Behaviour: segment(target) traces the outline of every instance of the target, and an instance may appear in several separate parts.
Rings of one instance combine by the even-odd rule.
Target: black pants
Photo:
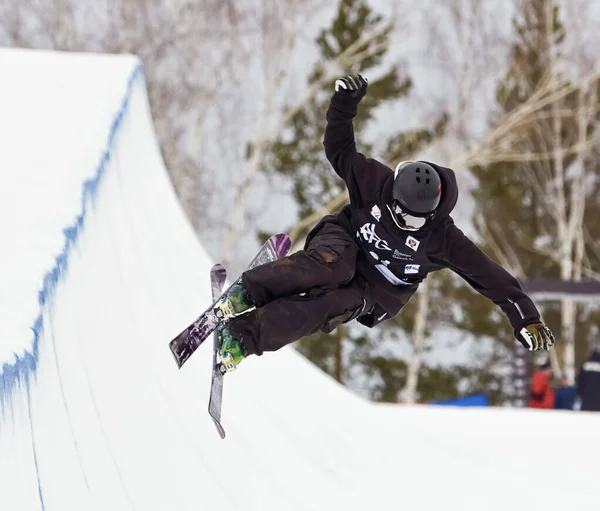
[[[304,336],[315,333],[320,330],[329,333],[340,324],[355,318],[368,307],[366,285],[362,278],[355,275],[358,247],[350,235],[336,223],[326,223],[314,234],[303,251],[245,272],[241,279],[256,305],[256,309],[231,321],[229,328],[233,335],[242,341],[249,354],[261,355],[265,351],[274,351]]]

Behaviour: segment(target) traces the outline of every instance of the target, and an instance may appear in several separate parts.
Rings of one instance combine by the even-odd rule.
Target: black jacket
[[[596,349],[589,358],[583,365],[577,379],[577,393],[581,401],[581,411],[600,411],[600,349]]]
[[[439,173],[442,181],[442,196],[434,218],[428,221],[423,228],[415,232],[403,231],[396,226],[389,208],[392,202],[393,171],[385,165],[358,152],[355,143],[352,120],[356,116],[358,101],[343,92],[335,92],[326,114],[327,124],[324,139],[325,153],[335,171],[345,182],[349,192],[350,204],[345,206],[335,218],[327,217],[324,221],[335,221],[354,237],[362,249],[357,262],[357,270],[369,284],[372,297],[379,307],[367,318],[358,319],[369,327],[395,315],[414,293],[419,283],[431,272],[449,268],[461,276],[477,291],[502,308],[516,332],[525,325],[539,320],[539,313],[531,300],[522,290],[516,279],[486,255],[456,227],[450,215],[458,200],[458,188],[454,171],[429,162]]]

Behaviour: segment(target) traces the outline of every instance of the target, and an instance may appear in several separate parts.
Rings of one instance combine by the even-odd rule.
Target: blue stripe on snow
[[[34,466],[36,474],[36,480],[41,511],[44,511],[45,509],[43,494],[42,489],[39,473],[37,453],[36,443],[33,434],[33,421],[31,412],[31,408],[30,389],[28,382],[26,386],[27,390],[27,400],[28,414],[30,422],[30,429],[32,436],[32,450]]]
[[[27,351],[21,355],[16,355],[16,361],[12,364],[5,363],[0,372],[0,420],[19,383],[24,383],[28,388],[30,377],[35,375],[39,359],[39,340],[44,327],[42,313],[44,305],[51,299],[54,291],[61,277],[67,268],[70,253],[79,236],[85,221],[88,202],[94,198],[111,156],[111,152],[120,126],[127,111],[134,83],[142,74],[142,65],[138,63],[128,79],[126,92],[120,107],[113,120],[110,129],[106,147],[95,173],[94,177],[85,181],[82,186],[81,209],[73,224],[64,228],[65,242],[62,250],[55,260],[55,264],[44,276],[41,289],[38,294],[38,300],[40,308],[39,313],[32,326],[33,340],[31,351]]]

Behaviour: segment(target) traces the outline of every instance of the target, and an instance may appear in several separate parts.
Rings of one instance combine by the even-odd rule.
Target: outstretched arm
[[[335,90],[326,114],[327,122],[324,139],[325,154],[336,172],[345,180],[351,174],[354,161],[358,158],[352,121],[357,114],[357,106],[366,93],[368,83],[359,74],[354,77],[350,76],[336,81]]]
[[[531,299],[525,294],[516,278],[489,257],[482,251],[457,227],[452,223],[446,227],[443,245],[443,262],[451,269],[462,277],[478,292],[492,301],[501,308],[508,318],[514,330],[515,337],[526,347],[531,350],[546,349],[555,342],[551,332],[541,323],[539,312]]]
[[[327,125],[325,130],[324,141],[325,154],[337,174],[345,181],[352,202],[355,203],[360,199],[361,175],[367,174],[363,171],[369,164],[367,158],[357,151],[352,122],[357,113],[357,108],[367,89],[367,81],[359,75],[344,78],[336,81],[335,91],[326,114]]]

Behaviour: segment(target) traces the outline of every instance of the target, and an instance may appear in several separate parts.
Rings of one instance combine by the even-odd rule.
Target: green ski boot
[[[217,303],[216,308],[221,312],[223,319],[230,319],[254,307],[254,304],[245,287],[240,283],[235,283],[229,290],[223,298]]]
[[[227,328],[223,326],[220,331],[222,342],[219,354],[219,361],[223,372],[230,372],[235,370],[239,364],[246,356],[246,352],[241,342],[232,335]]]

